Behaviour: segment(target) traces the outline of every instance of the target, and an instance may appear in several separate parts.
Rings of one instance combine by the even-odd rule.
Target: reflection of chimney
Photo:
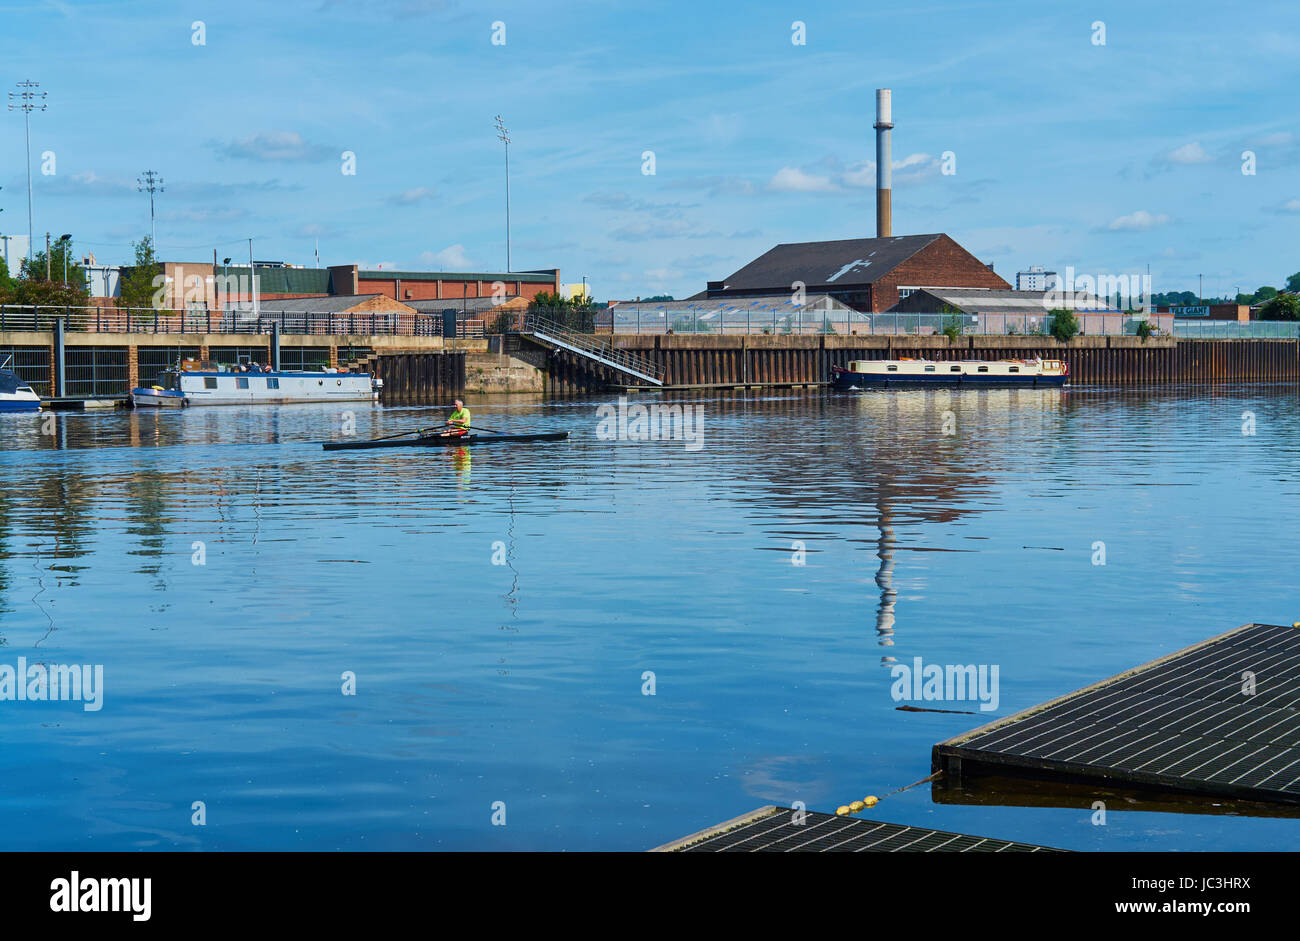
[[[893,127],[890,89],[876,89],[876,152],[877,174],[877,237],[887,237],[891,235],[891,131]]]

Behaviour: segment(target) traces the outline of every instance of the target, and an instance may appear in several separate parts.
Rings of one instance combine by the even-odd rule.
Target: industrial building
[[[404,303],[445,300],[458,302],[476,298],[504,300],[519,297],[526,303],[541,292],[554,293],[560,291],[560,274],[558,268],[518,272],[425,272],[361,269],[356,265],[340,265],[318,268],[293,267],[280,262],[254,262],[259,305],[270,310],[276,301],[333,297],[359,297],[379,295]],[[212,262],[160,262],[166,288],[160,307],[167,309],[198,309],[221,310],[234,305],[251,303],[253,286],[248,265],[225,265]],[[107,276],[101,266],[89,286],[107,292],[92,294],[90,304],[101,307],[116,306],[120,291],[120,278]]]
[[[780,244],[721,281],[709,281],[705,290],[690,300],[752,297],[784,294],[788,297],[801,288],[809,294],[824,294],[861,313],[888,311],[913,292],[931,287],[978,288],[993,290],[1010,290],[1008,283],[945,233]]]
[[[705,291],[692,297],[690,301],[755,298],[772,296],[823,295],[857,312],[870,313],[889,311],[914,292],[930,288],[972,288],[1007,291],[1011,285],[945,233],[898,236],[892,235],[892,98],[890,89],[876,90],[876,237],[780,244],[722,280],[708,282]]]
[[[1016,277],[1016,291],[1047,291],[1056,287],[1059,281],[1059,274],[1054,271],[1047,271],[1041,266],[1030,266],[1030,268],[1017,272]]]

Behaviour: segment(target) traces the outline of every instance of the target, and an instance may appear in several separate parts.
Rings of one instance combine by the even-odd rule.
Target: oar
[[[405,431],[403,432],[371,439],[376,441],[389,440],[410,435],[422,435],[446,426],[449,423],[445,423],[441,426],[437,426],[434,428],[424,428]]]

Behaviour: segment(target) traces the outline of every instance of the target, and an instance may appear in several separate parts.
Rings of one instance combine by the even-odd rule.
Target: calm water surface
[[[570,429],[568,442],[492,449],[323,452],[316,442],[339,436],[337,406],[61,414],[49,436],[34,416],[0,419],[0,660],[104,665],[104,708],[88,713],[77,703],[0,702],[0,849],[646,849],[771,802],[825,810],[926,777],[933,743],[1252,620],[1286,624],[1300,618],[1294,562],[1300,503],[1300,419],[1293,387],[1237,386],[1203,389],[723,394],[673,400],[703,405],[704,443],[599,441],[595,408],[610,398],[474,402],[476,423],[509,430]],[[880,819],[1079,849],[1290,849],[1300,845],[1300,820],[1157,811],[1113,801],[1106,827],[1091,825],[1091,794],[952,798],[923,785],[885,798],[872,814]],[[974,715],[897,711],[888,660],[999,665],[999,709]],[[359,407],[358,436],[397,432],[443,413]],[[206,802],[207,826],[191,826],[192,802]],[[356,674],[356,696],[341,695],[343,671]],[[491,825],[495,801],[505,802],[506,826]],[[645,671],[653,671],[657,695],[642,695]],[[1254,413],[1255,435],[1243,435],[1243,412]],[[918,705],[976,710],[972,702]]]

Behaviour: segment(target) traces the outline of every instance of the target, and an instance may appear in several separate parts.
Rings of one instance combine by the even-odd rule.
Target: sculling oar
[[[431,431],[438,430],[435,428],[423,428],[421,429],[416,429],[381,437],[370,439],[376,441],[389,440],[410,435],[423,435]],[[446,423],[438,427],[445,427]]]

